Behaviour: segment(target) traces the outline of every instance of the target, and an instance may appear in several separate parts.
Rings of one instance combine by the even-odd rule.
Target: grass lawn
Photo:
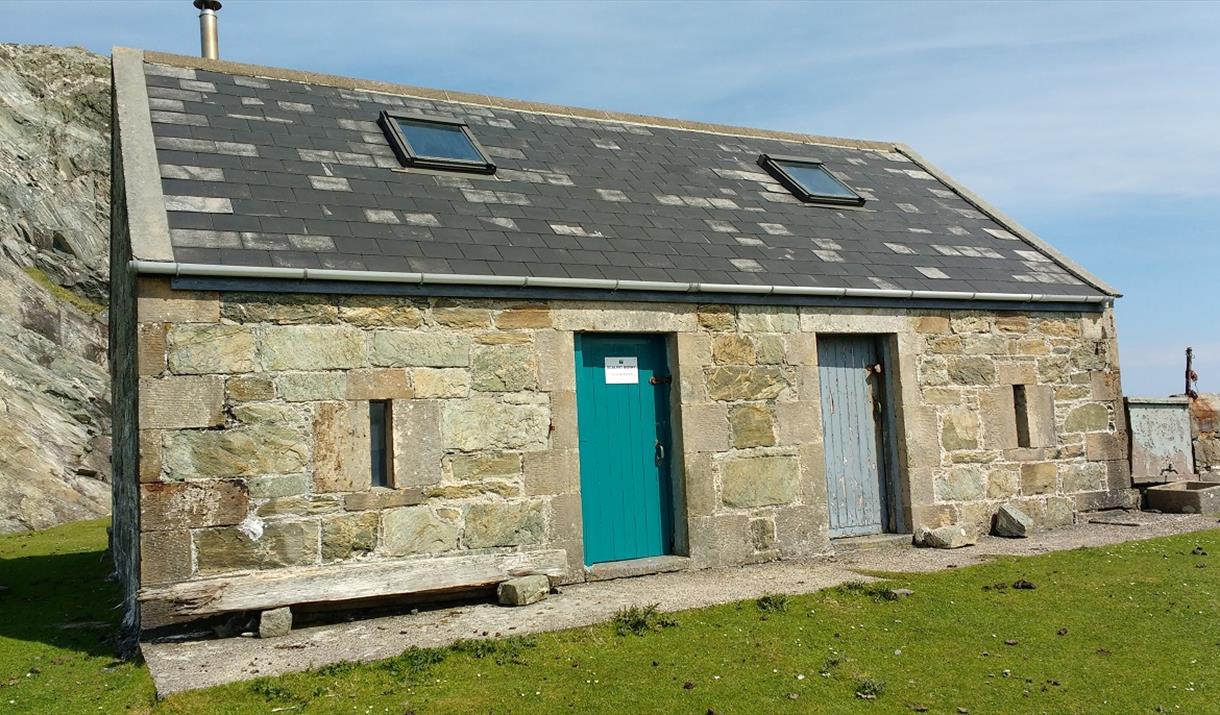
[[[611,712],[719,713],[826,712],[1039,713],[1220,712],[1220,530],[1101,548],[1014,559],[927,575],[897,575],[883,587],[845,587],[806,596],[784,596],[666,615],[640,613],[612,624],[507,640],[470,642],[439,650],[411,650],[391,660],[365,665],[342,665],[178,695],[156,704],[146,668],[113,661],[105,641],[117,596],[113,584],[104,583],[105,522],[88,522],[37,533],[0,538],[0,582],[11,589],[0,597],[0,712],[264,713]],[[887,588],[910,588],[915,594],[895,601],[882,597]],[[1013,589],[1018,578],[1030,581],[1036,589]]]

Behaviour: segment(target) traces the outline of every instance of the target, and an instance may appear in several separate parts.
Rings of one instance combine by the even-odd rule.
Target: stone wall
[[[886,334],[896,350],[902,507],[907,525],[969,521],[983,527],[999,504],[1013,500],[1045,526],[1071,522],[1074,511],[1126,499],[1122,416],[1112,316],[1108,313],[1024,315],[676,304],[499,301],[170,291],[165,280],[143,278],[139,296],[142,555],[145,586],[248,570],[508,550],[565,549],[572,581],[583,578],[573,335],[580,330],[669,333],[674,372],[677,540],[697,567],[812,555],[829,551],[816,355],[817,333],[848,332]],[[392,400],[394,489],[370,487],[368,400]],[[1028,384],[1033,445],[1019,447],[1013,407],[1013,384]]]

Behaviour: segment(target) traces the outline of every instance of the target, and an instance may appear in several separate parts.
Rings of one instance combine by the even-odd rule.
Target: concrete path
[[[159,696],[261,676],[293,672],[341,661],[369,661],[395,656],[410,646],[439,647],[464,639],[525,634],[583,626],[608,621],[623,606],[657,603],[667,612],[760,597],[767,592],[807,593],[864,578],[859,571],[926,572],[979,563],[995,555],[1031,555],[1082,547],[1102,545],[1220,527],[1215,517],[1109,512],[1086,517],[1086,522],[1015,541],[984,536],[977,546],[951,551],[912,548],[908,545],[884,545],[816,560],[777,562],[733,568],[669,573],[568,586],[537,605],[515,608],[480,604],[304,628],[276,639],[236,638],[166,643],[143,643],[142,648]],[[1088,519],[1112,522],[1107,524],[1088,523]]]

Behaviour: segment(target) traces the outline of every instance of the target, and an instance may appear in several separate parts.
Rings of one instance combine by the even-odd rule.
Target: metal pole
[[[218,30],[218,22],[216,12],[220,10],[222,5],[218,0],[194,0],[193,5],[199,9],[201,56],[208,59],[219,59]]]

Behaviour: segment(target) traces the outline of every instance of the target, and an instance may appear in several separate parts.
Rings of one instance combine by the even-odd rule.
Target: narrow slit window
[[[392,461],[391,438],[392,426],[391,403],[387,401],[370,401],[369,406],[370,429],[371,483],[372,487],[392,487]]]
[[[495,172],[496,168],[465,122],[453,119],[420,115],[383,112],[380,118],[380,123],[400,161],[406,166],[451,170],[490,174]]]
[[[802,201],[827,204],[860,206],[866,203],[862,197],[836,177],[818,160],[796,157],[763,154],[759,156],[758,163]]]
[[[1013,397],[1018,447],[1025,448],[1031,447],[1030,428],[1030,418],[1026,385],[1013,385]]]

